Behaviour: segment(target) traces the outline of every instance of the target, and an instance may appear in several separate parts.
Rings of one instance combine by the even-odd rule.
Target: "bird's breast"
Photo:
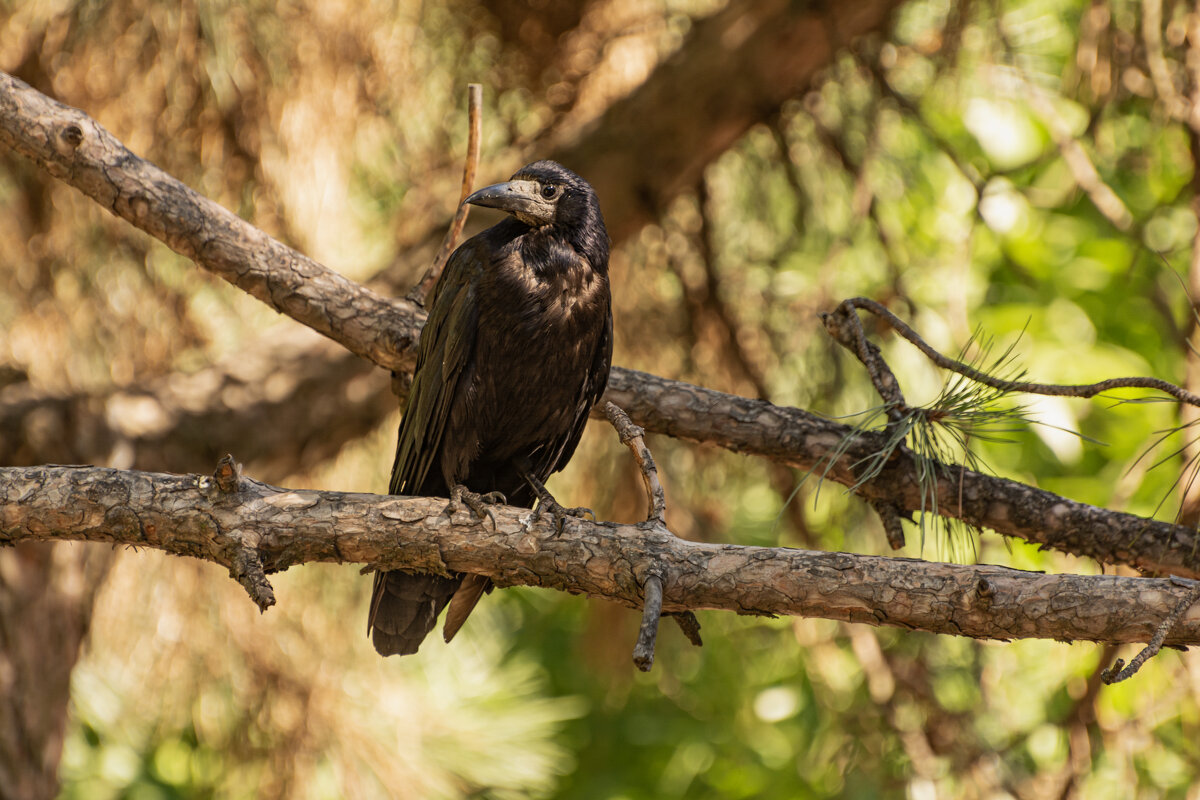
[[[585,383],[589,378],[608,318],[610,300],[606,277],[592,274],[565,285],[520,275],[480,293],[474,406],[489,428],[503,432],[503,440],[517,446],[561,435],[573,425]]]

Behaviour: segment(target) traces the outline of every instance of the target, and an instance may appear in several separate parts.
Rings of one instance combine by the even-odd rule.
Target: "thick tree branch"
[[[714,608],[755,615],[794,614],[988,639],[1045,638],[1121,643],[1150,641],[1164,619],[1192,589],[1171,580],[1102,576],[1045,575],[992,566],[964,566],[836,553],[689,542],[645,527],[569,519],[561,537],[550,519],[532,520],[529,510],[497,506],[495,529],[465,512],[446,517],[444,499],[395,497],[278,488],[242,477],[234,492],[222,492],[211,476],[163,474],[81,467],[0,468],[0,545],[32,540],[86,540],[153,548],[218,563],[234,571],[250,555],[269,573],[312,561],[363,563],[378,569],[408,569],[427,572],[466,571],[489,576],[499,586],[532,585],[603,598],[638,609],[651,564],[663,570],[663,612]],[[1200,610],[1191,609],[1177,620],[1163,641],[1169,646],[1200,644]]]
[[[785,101],[799,96],[841,48],[860,36],[885,29],[901,0],[861,0],[851,3],[798,3],[785,0],[752,0],[733,4],[693,24],[684,48],[657,68],[655,78],[609,108],[597,124],[590,141],[561,149],[555,156],[589,179],[601,199],[610,233],[618,240],[657,216],[675,196],[695,186],[709,163],[741,138],[751,128],[769,118]],[[682,102],[700,112],[694,124],[678,125],[679,115],[662,112]],[[621,209],[621,216],[610,215],[610,209]],[[646,142],[647,146],[630,146],[630,142]]]
[[[54,396],[32,391],[26,383],[0,389],[0,465],[32,465],[40,463],[102,463],[152,470],[201,471],[212,465],[221,454],[234,448],[266,480],[280,480],[297,470],[297,465],[319,463],[337,454],[343,445],[376,429],[382,419],[396,408],[396,399],[387,389],[387,376],[375,366],[331,342],[312,336],[317,342],[259,342],[226,363],[220,363],[187,375],[176,374],[105,394]]]

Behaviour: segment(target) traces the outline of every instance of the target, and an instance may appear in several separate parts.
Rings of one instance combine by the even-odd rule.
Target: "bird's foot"
[[[584,507],[565,507],[558,503],[547,491],[543,496],[539,496],[537,506],[533,513],[532,521],[539,520],[545,512],[550,514],[555,523],[555,536],[561,535],[563,531],[565,518],[571,517],[582,519],[590,517],[592,521],[596,521],[596,515],[592,509]]]
[[[443,512],[447,515],[451,516],[458,511],[460,503],[466,506],[482,521],[490,518],[494,529],[499,528],[494,512],[489,506],[499,504],[506,504],[506,498],[501,492],[489,492],[485,494],[474,493],[461,484],[457,484],[452,488],[450,498]]]
[[[518,460],[515,465],[521,472],[522,476],[534,491],[538,505],[526,522],[527,527],[541,518],[544,513],[550,513],[555,523],[556,536],[561,535],[566,517],[572,517],[579,518],[590,517],[592,521],[596,521],[596,516],[592,509],[583,507],[567,508],[558,503],[546,488],[543,482],[534,473],[527,460]]]

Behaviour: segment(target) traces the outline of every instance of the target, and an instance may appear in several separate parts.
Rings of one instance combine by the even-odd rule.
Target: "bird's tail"
[[[443,630],[444,639],[448,644],[460,629],[484,593],[490,591],[492,587],[491,578],[473,574],[465,574],[462,583],[451,599],[446,614]]]
[[[435,625],[438,616],[458,590],[463,581],[463,576],[446,577],[427,574],[411,574],[398,571],[376,572],[367,627],[375,648],[382,656],[415,654],[422,642]]]

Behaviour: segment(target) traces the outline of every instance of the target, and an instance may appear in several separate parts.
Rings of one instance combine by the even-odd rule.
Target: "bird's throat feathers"
[[[517,290],[516,296],[534,300],[543,305],[553,298],[553,305],[565,309],[578,309],[599,304],[608,309],[608,267],[609,241],[601,220],[599,227],[569,228],[558,225],[531,227],[511,217],[492,229],[509,242],[500,253],[520,254],[518,258],[503,256],[493,263],[503,273],[508,273],[501,280]]]

